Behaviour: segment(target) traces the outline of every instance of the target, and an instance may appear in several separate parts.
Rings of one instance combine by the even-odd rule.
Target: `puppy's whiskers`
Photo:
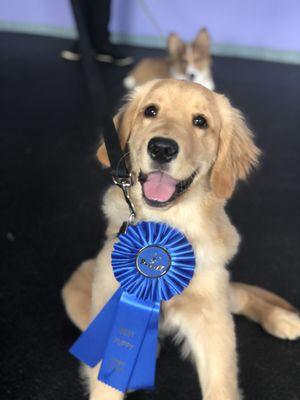
[[[195,177],[200,177],[199,169],[195,169],[191,164],[188,165],[190,169],[190,175],[195,175]]]

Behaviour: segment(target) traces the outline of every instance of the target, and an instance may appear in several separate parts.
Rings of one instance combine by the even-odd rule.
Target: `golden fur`
[[[197,370],[204,400],[241,400],[237,377],[237,360],[234,328],[231,312],[241,314],[261,324],[264,329],[277,337],[293,340],[300,336],[300,321],[293,307],[278,296],[259,288],[229,282],[229,273],[225,267],[237,252],[240,239],[224,210],[226,199],[230,197],[238,180],[245,179],[252,167],[256,165],[259,152],[240,112],[232,107],[224,96],[214,93],[197,84],[169,79],[152,81],[137,89],[130,97],[115,119],[123,149],[129,152],[128,162],[136,182],[130,192],[135,205],[138,219],[165,222],[182,231],[192,244],[196,255],[196,271],[188,288],[180,295],[163,304],[163,318],[160,325],[162,333],[173,335],[182,344],[183,356],[191,355]],[[63,296],[67,312],[72,321],[83,330],[109,299],[118,286],[110,264],[110,256],[117,232],[122,222],[127,219],[128,210],[119,187],[110,187],[104,197],[103,210],[108,220],[107,237],[105,244],[96,259],[87,261],[76,270],[63,289]],[[144,202],[141,186],[136,179],[141,170],[146,173],[151,172],[152,166],[147,151],[147,142],[158,134],[175,139],[181,148],[177,158],[170,163],[169,175],[181,180],[197,170],[197,175],[189,189],[168,206],[161,208],[150,207]],[[84,373],[89,382],[90,400],[123,399],[123,394],[97,381],[98,366],[93,369],[84,367]],[[202,130],[192,125],[192,116],[201,113],[208,120],[208,129]],[[155,104],[160,109],[155,119],[145,118],[143,112],[148,104]],[[96,153],[102,164],[109,165],[104,143]]]

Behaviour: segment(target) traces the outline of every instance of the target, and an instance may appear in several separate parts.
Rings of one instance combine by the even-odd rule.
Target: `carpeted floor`
[[[101,194],[109,181],[103,175],[94,155],[99,139],[92,126],[88,98],[80,65],[65,62],[60,59],[59,52],[70,42],[60,39],[1,33],[0,38],[0,93],[1,243],[1,290],[0,294],[1,324],[0,339],[1,395],[4,400],[61,400],[86,398],[78,377],[78,363],[66,351],[79,333],[65,315],[60,297],[60,289],[76,266],[82,261],[96,254],[101,244],[105,223],[99,209]],[[218,90],[229,95],[233,102],[245,112],[264,152],[261,168],[248,183],[240,186],[229,206],[229,211],[244,240],[239,255],[230,267],[234,278],[266,287],[279,293],[299,307],[300,267],[299,225],[300,173],[300,67],[217,57],[214,61],[214,74]],[[300,342],[289,343],[270,337],[256,325],[242,318],[236,318],[240,365],[240,381],[247,400],[300,400]],[[158,362],[157,388],[154,392],[133,394],[128,398],[143,400],[196,400],[201,398],[195,371],[190,363],[180,361],[176,348],[168,341]],[[127,70],[101,66],[114,101],[111,107],[115,107],[122,92],[121,79]],[[138,58],[153,52],[139,49],[127,49]]]

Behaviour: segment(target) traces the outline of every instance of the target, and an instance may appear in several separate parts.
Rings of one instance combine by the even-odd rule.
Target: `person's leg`
[[[89,22],[90,32],[92,43],[96,53],[96,60],[102,62],[115,63],[116,65],[123,66],[130,65],[133,61],[131,57],[125,56],[113,45],[110,42],[110,33],[108,28],[110,19],[111,11],[111,0],[89,0],[92,2],[91,9],[92,13]]]
[[[77,0],[80,6],[83,18],[86,24],[87,29],[91,40],[91,34],[93,30],[89,22],[91,18],[92,13],[92,9],[91,5],[93,0]],[[61,52],[61,57],[66,60],[71,61],[80,61],[81,57],[81,56],[78,39],[75,39],[69,48]],[[72,6],[71,9],[72,11]]]
[[[120,66],[125,66],[130,65],[133,61],[132,57],[125,56],[118,51],[118,49],[110,43],[110,34],[108,29],[111,11],[111,0],[78,0],[80,4],[82,12],[90,38],[93,49],[94,47],[96,60],[100,62],[113,63]],[[81,57],[77,40],[69,50],[65,50],[61,54],[64,59],[72,61],[78,61]]]
[[[86,0],[89,4],[88,14],[88,18],[87,22],[91,40],[93,48],[97,51],[109,48],[110,44],[109,38],[110,34],[108,29],[110,17],[111,0]]]

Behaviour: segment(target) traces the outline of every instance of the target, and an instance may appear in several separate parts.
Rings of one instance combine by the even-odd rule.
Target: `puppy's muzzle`
[[[179,147],[176,141],[172,139],[167,138],[163,137],[154,137],[149,141],[148,146],[148,153],[151,159],[156,162],[160,164],[168,163],[177,157],[179,151]]]

